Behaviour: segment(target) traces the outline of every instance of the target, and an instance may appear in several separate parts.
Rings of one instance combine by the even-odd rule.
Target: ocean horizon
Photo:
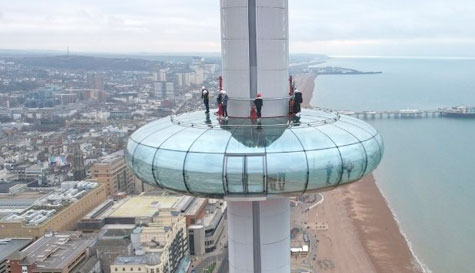
[[[441,273],[451,272],[468,273],[475,267],[472,257],[475,250],[475,219],[472,215],[475,204],[475,176],[472,176],[472,166],[475,161],[475,146],[471,144],[475,138],[475,119],[452,119],[440,117],[439,118],[396,119],[378,118],[366,120],[381,132],[385,142],[385,155],[381,164],[375,172],[376,181],[413,253],[426,272]],[[383,74],[361,75],[321,75],[316,78],[312,101],[312,105],[339,110],[392,110],[413,109],[428,110],[460,105],[475,105],[475,80],[471,74],[475,69],[475,59],[411,58],[346,57],[334,58],[318,66],[336,66],[364,71],[381,71]]]

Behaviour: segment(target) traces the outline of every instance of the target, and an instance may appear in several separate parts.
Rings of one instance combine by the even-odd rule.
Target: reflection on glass
[[[340,179],[342,168],[340,155],[337,148],[323,150],[313,151],[307,152],[307,156],[309,167],[309,182],[308,189],[325,187],[328,186],[336,185]]]
[[[365,175],[371,172],[379,163],[381,159],[381,152],[378,144],[376,138],[372,138],[372,139],[366,141],[362,143],[365,148],[368,158],[368,165],[366,169]]]
[[[351,146],[340,147],[339,149],[342,155],[343,161],[343,170],[342,183],[344,183],[357,180],[362,177],[366,167],[366,154],[361,144],[349,145]]]
[[[184,192],[187,192],[186,188],[184,184],[183,175],[183,164],[186,152],[182,152],[163,150],[159,150],[155,156],[154,167],[155,176],[158,180],[160,185],[166,188],[172,189]]]
[[[155,181],[152,173],[152,167],[151,163],[153,162],[153,158],[157,149],[146,146],[140,145],[135,150],[133,165],[136,175],[141,179],[147,181]]]
[[[244,157],[240,156],[233,156],[231,157],[227,157],[226,174],[227,185],[229,193],[243,193],[244,191],[243,181],[244,169]]]
[[[224,194],[222,170],[224,155],[220,154],[189,153],[187,156],[185,166],[185,177],[191,192],[199,193],[218,194]]]
[[[268,193],[274,193],[299,192],[304,192],[307,181],[307,167],[305,153],[303,152],[293,152],[295,153],[268,154],[267,157],[268,187]]]
[[[133,157],[134,153],[136,148],[138,144],[134,141],[131,139],[129,139],[128,143],[127,141],[127,146],[125,151],[125,155],[127,166],[132,169],[133,169],[131,163],[132,165]]]
[[[264,186],[264,156],[247,156],[246,159],[246,167],[247,171],[246,173],[247,187],[248,187],[247,191],[250,193],[262,193],[265,191]]]

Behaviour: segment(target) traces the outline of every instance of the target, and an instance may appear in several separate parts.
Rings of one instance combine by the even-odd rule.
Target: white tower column
[[[274,199],[276,200],[254,201],[228,201],[228,227],[229,261],[230,273],[290,273],[290,204],[289,199]]]
[[[262,93],[264,98],[264,106],[262,110],[262,117],[286,116],[288,112],[288,79],[289,75],[288,68],[289,59],[288,44],[288,0],[221,0],[221,27],[223,71],[223,88],[227,91],[230,98],[228,105],[229,115],[233,117],[248,117],[251,109],[250,101],[256,97],[257,93]]]

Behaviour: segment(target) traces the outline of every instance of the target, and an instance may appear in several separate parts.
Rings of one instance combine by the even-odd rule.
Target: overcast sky
[[[220,52],[219,19],[219,0],[131,0],[127,1],[115,0],[0,0],[0,49],[22,49],[65,50],[69,44],[72,52],[147,52],[151,53],[170,52]],[[475,0],[290,0],[290,22],[291,38],[290,45],[292,53],[319,53],[331,55],[440,56],[475,56]]]

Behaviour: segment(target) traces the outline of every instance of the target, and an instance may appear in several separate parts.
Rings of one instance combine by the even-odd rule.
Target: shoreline
[[[425,263],[424,264],[416,254],[414,250],[412,242],[409,240],[406,234],[402,229],[399,219],[394,211],[387,201],[386,197],[380,189],[379,191],[380,193],[384,199],[388,208],[393,216],[393,218],[396,223],[401,234],[404,238],[412,255],[418,266],[421,269],[422,273],[432,273],[432,272]],[[380,188],[376,184],[376,187]],[[376,179],[375,178],[375,183],[376,183]]]
[[[303,97],[303,101],[302,106],[305,107],[310,107],[313,94],[315,87],[315,81],[317,77],[317,74],[313,73],[309,73],[305,74],[300,74],[295,76],[294,78],[296,85],[297,89],[302,93]]]
[[[431,273],[415,254],[411,243],[401,228],[397,217],[393,212],[384,196],[377,186],[375,179],[372,174],[358,182],[340,187],[324,194],[326,202],[317,208],[316,222],[326,222],[329,227],[327,231],[316,231],[317,236],[322,238],[317,251],[317,257],[324,258],[330,257],[337,265],[336,272],[360,272],[391,273],[395,272],[402,273]],[[313,73],[295,75],[295,82],[298,89],[302,92],[304,98],[303,107],[311,106],[317,75]]]
[[[400,228],[397,218],[393,213],[384,197],[379,189],[373,176],[371,175],[355,183],[346,186],[342,188],[345,207],[356,228],[360,240],[371,261],[377,272],[425,272],[423,266],[413,252],[410,243]]]

